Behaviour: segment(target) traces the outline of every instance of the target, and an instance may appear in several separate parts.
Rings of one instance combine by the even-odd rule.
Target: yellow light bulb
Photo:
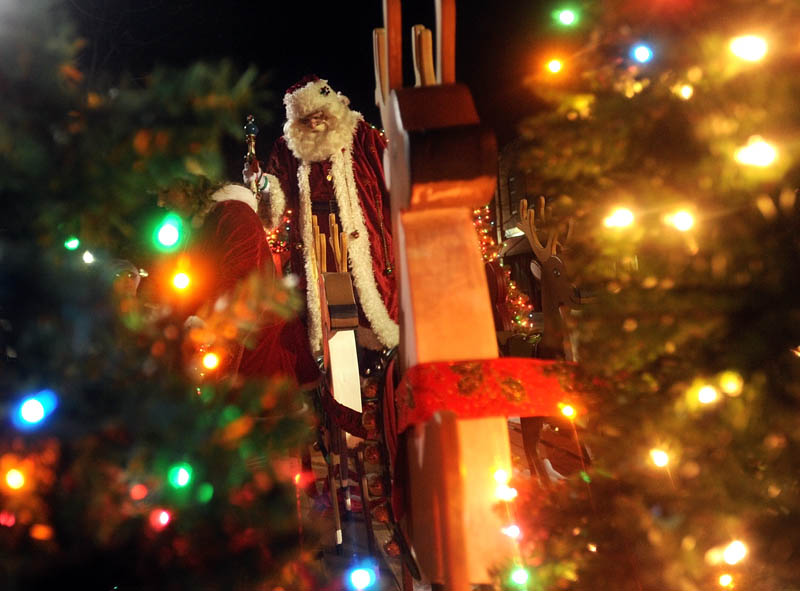
[[[777,151],[772,145],[765,141],[759,136],[751,136],[748,140],[747,144],[737,150],[734,157],[741,164],[749,166],[765,167],[770,165],[777,159]]]
[[[724,393],[730,396],[737,396],[741,393],[743,386],[743,379],[740,374],[734,371],[725,371],[720,376],[720,387]]]
[[[746,545],[742,542],[738,540],[735,540],[728,545],[724,550],[723,555],[723,559],[727,564],[734,565],[742,561],[745,557],[748,551]]]
[[[510,478],[510,477],[507,471],[503,469],[498,469],[494,474],[494,480],[499,484],[507,484]]]
[[[710,385],[704,385],[698,392],[698,400],[703,404],[710,404],[714,402],[718,399],[718,394],[717,389]]]
[[[546,65],[547,70],[552,73],[556,73],[560,72],[563,68],[563,62],[557,59],[551,59]]]
[[[25,478],[24,474],[20,471],[16,469],[10,469],[6,474],[6,483],[11,489],[18,490],[24,486],[25,482]]]
[[[634,221],[634,216],[630,209],[622,207],[614,209],[609,216],[604,219],[604,226],[611,228],[621,228],[631,226]]]
[[[509,487],[505,484],[499,484],[496,489],[495,494],[497,498],[503,501],[507,502],[511,501],[518,496],[518,492],[515,488]]]
[[[183,272],[179,272],[174,275],[172,280],[173,286],[177,289],[182,290],[187,288],[190,283],[190,279],[188,275]]]
[[[561,412],[565,417],[570,418],[570,419],[575,417],[576,413],[575,409],[571,405],[565,404],[559,406],[561,406]]]
[[[718,580],[721,587],[728,587],[732,586],[733,580],[733,576],[727,573],[726,573],[721,575],[720,576]]]
[[[664,451],[659,449],[651,449],[650,452],[650,457],[654,464],[658,467],[663,467],[667,466],[669,462],[669,458],[668,454]]]
[[[203,366],[207,369],[212,370],[217,368],[219,364],[219,356],[214,353],[208,353],[204,355],[202,360]]]
[[[729,48],[734,55],[744,60],[753,62],[761,60],[767,54],[768,44],[764,38],[754,35],[746,35],[734,38],[730,41]]]
[[[685,100],[689,100],[693,95],[693,86],[690,84],[683,84],[678,88],[677,93],[681,98]]]
[[[678,230],[684,232],[690,230],[694,225],[694,217],[688,210],[679,210],[672,215],[669,222]]]

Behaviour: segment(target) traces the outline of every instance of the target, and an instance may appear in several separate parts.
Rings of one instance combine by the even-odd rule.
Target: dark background
[[[286,88],[308,73],[315,73],[351,99],[351,106],[362,113],[368,122],[381,127],[379,114],[374,102],[374,82],[372,48],[372,29],[383,25],[382,0],[249,2],[234,0],[222,2],[192,2],[185,0],[65,0],[65,6],[78,23],[79,32],[89,42],[81,58],[90,78],[106,71],[116,75],[126,72],[142,78],[156,64],[181,66],[200,60],[232,59],[242,69],[254,64],[265,77],[273,93],[266,107],[274,113],[273,121],[259,121],[258,155],[262,156],[281,131],[284,114],[281,101]],[[457,2],[457,80],[470,86],[482,121],[495,129],[500,146],[514,139],[517,122],[525,115],[535,112],[539,105],[521,83],[529,68],[536,67],[535,44],[548,22],[551,5],[536,1],[498,0],[491,2]],[[403,8],[404,83],[411,86],[414,80],[409,47],[410,27],[422,23],[435,31],[434,1],[406,1]]]

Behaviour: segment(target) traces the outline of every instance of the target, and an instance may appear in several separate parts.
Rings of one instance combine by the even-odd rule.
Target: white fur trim
[[[310,167],[308,163],[301,162],[297,171],[297,178],[299,190],[299,199],[300,211],[298,212],[303,246],[303,254],[306,282],[309,339],[313,353],[318,354],[322,349],[322,327],[319,289],[313,242],[312,216],[309,177]]]
[[[351,234],[358,231],[358,238],[349,240],[348,255],[353,282],[358,294],[360,303],[374,333],[384,346],[394,348],[399,342],[399,325],[392,320],[379,292],[374,276],[369,237],[364,218],[353,173],[352,144],[355,129],[353,125],[347,144],[330,156],[334,192],[337,202],[342,231]],[[321,350],[322,334],[319,290],[316,265],[314,259],[313,231],[311,222],[310,164],[302,159],[297,172],[300,207],[299,217],[300,221],[307,286],[307,301],[309,321],[309,336],[313,350]],[[360,114],[350,111],[357,116],[356,125],[360,119]]]
[[[256,213],[258,209],[258,200],[255,194],[249,189],[243,186],[235,184],[228,184],[219,189],[212,194],[211,199],[216,202],[235,201],[239,201],[244,203],[251,207]]]
[[[334,154],[331,159],[332,164],[331,171],[342,229],[349,234],[358,231],[358,238],[351,238],[348,244],[348,257],[355,287],[358,293],[360,303],[373,331],[381,342],[390,349],[399,344],[399,326],[391,318],[378,289],[374,274],[369,237],[359,199],[353,171],[352,140],[348,150]]]
[[[287,119],[291,121],[299,119],[318,110],[326,110],[338,103],[349,104],[349,100],[339,93],[334,92],[326,80],[317,80],[309,82],[302,87],[289,94],[285,94],[283,100],[286,110]]]
[[[265,173],[263,176],[267,178],[268,183],[266,189],[261,194],[269,200],[270,212],[270,229],[276,228],[280,223],[286,208],[286,198],[279,181],[278,178],[273,175]]]

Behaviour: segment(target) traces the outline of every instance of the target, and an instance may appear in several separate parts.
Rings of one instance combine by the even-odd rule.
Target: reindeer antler
[[[543,245],[538,236],[535,222],[537,216],[533,209],[528,209],[528,203],[526,199],[522,199],[519,204],[520,222],[517,226],[526,236],[537,259],[542,263],[555,254],[557,241],[557,231],[550,232],[546,241],[546,245]],[[539,213],[538,216],[544,221],[544,209],[545,201],[543,197],[539,197],[538,204]]]

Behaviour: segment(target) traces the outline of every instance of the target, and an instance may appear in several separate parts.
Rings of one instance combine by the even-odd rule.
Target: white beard
[[[353,134],[358,123],[362,118],[360,113],[345,108],[341,117],[329,116],[328,122],[319,124],[312,131],[298,121],[288,121],[284,126],[284,134],[288,147],[297,158],[306,162],[317,162],[327,160],[332,154],[350,146]]]

